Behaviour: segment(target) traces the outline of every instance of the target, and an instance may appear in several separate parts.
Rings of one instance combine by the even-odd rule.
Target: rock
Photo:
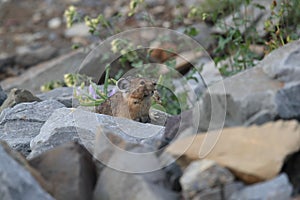
[[[9,155],[5,150],[1,144],[0,147],[0,158],[1,162],[0,169],[0,193],[1,199],[10,200],[20,199],[25,200],[40,199],[51,200],[55,200],[51,196],[42,189],[36,180],[32,177],[30,173],[23,168],[20,164],[11,157]]]
[[[60,27],[62,23],[61,19],[58,17],[57,17],[50,19],[48,22],[48,27],[51,29],[56,29]]]
[[[300,193],[300,181],[299,183],[300,175],[300,170],[299,172],[300,166],[300,151],[298,151],[298,152],[288,157],[282,171],[288,175],[290,181],[293,186],[293,195],[299,195]]]
[[[270,117],[270,118],[265,119],[264,123],[273,120],[276,116],[275,94],[282,86],[279,81],[272,80],[264,74],[261,67],[257,66],[231,77],[210,86],[203,96],[202,103],[200,110],[200,120],[199,131],[207,131],[209,124],[212,128],[221,129],[220,124],[225,123],[224,126],[235,126],[242,125],[251,119],[252,123],[256,123],[250,118],[262,111],[268,112]],[[262,123],[260,120],[259,123]]]
[[[70,140],[78,140],[80,137],[80,142],[86,146],[92,152],[96,133],[99,127],[105,127],[106,131],[119,136],[127,142],[137,144],[142,144],[149,147],[156,148],[158,147],[164,131],[164,127],[148,124],[138,123],[134,121],[123,118],[115,118],[110,116],[93,113],[73,108],[71,109],[63,108],[55,111],[43,126],[41,129],[40,134],[33,139],[30,144],[32,151],[29,157],[30,158],[55,146]]]
[[[41,62],[44,61],[48,60],[56,56],[57,51],[54,47],[50,46],[43,46],[35,45],[37,46],[31,45],[33,46],[24,46],[18,47],[17,52],[17,54],[15,60],[16,64],[18,64],[24,67],[27,67],[32,66]]]
[[[0,116],[0,139],[5,141],[14,149],[20,152],[25,156],[29,154],[30,150],[29,143],[35,136],[39,134],[40,129],[45,122],[50,116],[54,110],[60,108],[64,107],[64,105],[56,101],[52,100],[47,101],[27,103],[23,103],[19,104],[14,107],[3,110]]]
[[[229,199],[232,200],[238,200],[243,199],[247,200],[249,199],[266,200],[270,199],[275,200],[289,200],[291,199],[292,187],[288,180],[286,174],[282,174],[277,177],[268,181],[261,183],[259,183],[249,186],[246,187],[240,191],[233,194]]]
[[[4,92],[1,86],[0,87],[0,109],[1,107],[1,106],[6,99],[7,97],[6,93]]]
[[[48,92],[39,94],[36,96],[42,100],[56,100],[61,103],[65,105],[66,107],[70,108],[74,106],[75,107],[75,99],[73,96],[73,94],[74,88],[70,87],[63,87],[59,88],[56,88]],[[74,99],[74,103],[73,101]],[[74,105],[72,105],[73,103]],[[77,104],[78,106],[78,103]]]
[[[14,89],[11,90],[7,98],[3,103],[0,108],[0,112],[6,108],[9,108],[15,106],[15,105],[20,103],[27,102],[41,101],[38,97],[34,96],[31,92],[27,90],[14,88]]]
[[[227,184],[234,182],[234,177],[229,170],[218,165],[214,161],[208,160],[203,160],[199,161],[194,161],[185,169],[184,173],[180,179],[180,182],[183,190],[183,194],[186,199],[193,199],[195,195],[205,196],[209,194],[215,193],[213,199],[217,199],[215,197],[217,197],[222,200],[221,196],[223,187]],[[217,192],[211,192],[215,190]],[[198,199],[204,199],[203,197]]]
[[[9,78],[5,80],[0,83],[4,90],[8,90],[15,87],[29,90],[35,94],[40,92],[40,86],[44,84],[53,80],[63,80],[64,74],[70,73],[74,73],[78,67],[78,63],[81,63],[84,58],[86,57],[87,53],[82,50],[77,50],[79,51],[74,51],[67,54],[59,57],[47,62],[40,64],[29,69],[19,77]]]
[[[19,152],[15,151],[9,147],[7,143],[3,141],[0,141],[0,144],[7,154],[12,158],[20,165],[30,173],[45,191],[52,195],[52,185],[43,178],[40,173],[31,166],[29,164],[27,160]]]
[[[298,84],[300,75],[298,71],[297,58],[297,52],[300,47],[300,41],[296,41],[275,50],[267,56],[253,68],[250,69],[209,86],[202,99],[202,104],[200,108],[200,120],[199,131],[207,131],[209,124],[212,128],[221,129],[220,124],[223,124],[225,117],[225,122],[224,126],[233,126],[257,124],[262,124],[277,118],[290,119],[297,119],[299,111],[296,102],[296,109],[292,111],[295,100],[290,100],[291,97],[298,99],[296,94],[289,96],[291,91],[298,91],[296,85]],[[285,64],[288,59],[290,64]],[[288,99],[283,100],[284,97]]]
[[[276,79],[285,83],[298,82],[300,79],[299,80],[300,74],[300,66],[299,62],[300,56],[300,42],[299,40],[287,44],[271,52],[263,61],[263,69],[266,74],[270,77],[274,79]]]
[[[223,194],[221,195],[224,195],[224,199],[229,199],[231,195],[238,191],[242,190],[245,186],[243,183],[239,182],[233,182],[233,183],[225,185],[225,187],[223,189]]]
[[[89,29],[86,25],[85,23],[78,23],[76,24],[75,24],[70,28],[66,30],[64,34],[65,34],[65,37],[70,38],[77,36],[83,37],[87,37],[90,36]]]
[[[42,154],[33,159],[29,161],[31,165],[39,171],[45,179],[52,183],[53,187],[53,197],[58,200],[79,199],[77,200],[86,199],[92,199],[93,189],[96,183],[96,171],[95,166],[92,160],[92,157],[86,149],[78,144],[73,142],[58,147]]]
[[[283,88],[276,93],[275,99],[277,106],[277,111],[280,118],[285,119],[299,119],[300,121],[300,81],[298,84],[290,85],[288,85]]]
[[[146,200],[159,199],[179,199],[178,195],[165,187],[165,173],[161,170],[140,174],[128,173],[110,168],[111,167],[106,167],[101,173],[99,178],[94,192],[94,200],[103,199],[114,199],[135,200],[142,199]],[[152,165],[159,162],[155,156],[147,156],[147,158],[140,161],[133,159],[127,159],[121,156],[117,152],[111,157],[109,162],[114,163],[118,161],[119,165],[133,163],[140,166],[139,168],[146,165]],[[135,148],[135,152],[139,153],[148,150],[144,150],[139,147]],[[114,165],[109,163],[108,166]]]
[[[276,177],[282,167],[287,156],[298,151],[300,148],[300,127],[298,121],[278,121],[276,122],[268,123],[261,126],[240,127],[223,129],[222,131],[222,135],[218,135],[218,132],[209,132],[206,134],[200,134],[182,139],[176,141],[167,147],[167,152],[168,152],[176,157],[184,155],[186,159],[196,160],[205,158],[212,160],[223,166],[230,168],[231,172],[241,180],[247,183],[252,183],[270,179]]]
[[[208,49],[213,43],[214,45],[214,37],[213,39],[211,32],[212,34],[212,28],[206,24],[204,23],[199,23],[192,26],[194,28],[198,31],[198,34],[196,36],[192,36],[192,38],[198,42],[204,49]],[[186,27],[181,27],[183,28],[180,28],[176,31],[183,33],[186,29]]]
[[[0,53],[0,71],[1,75],[0,76],[0,80],[1,80],[5,78],[6,78],[6,74],[9,74],[9,68],[11,68],[13,66],[15,57],[13,55],[9,55],[4,53]]]

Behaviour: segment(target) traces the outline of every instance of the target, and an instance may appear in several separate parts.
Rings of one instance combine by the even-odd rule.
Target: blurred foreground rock
[[[1,199],[10,200],[20,200],[18,199],[27,200],[39,199],[48,200],[54,200],[51,195],[44,191],[38,183],[27,170],[23,168],[23,167],[6,152],[5,148],[1,142],[0,144],[0,158],[1,162],[0,169],[0,195]]]
[[[208,160],[203,160],[199,161],[195,161],[190,164],[185,170],[183,175],[180,180],[183,190],[183,194],[186,199],[222,199],[223,194],[225,194],[225,199],[227,199],[233,192],[237,191],[243,187],[242,183],[234,183],[234,177],[229,170],[218,165],[214,161]],[[237,186],[234,187],[233,183]]]
[[[141,155],[141,159],[137,159],[134,157],[128,157],[123,155],[116,151],[112,155],[107,161],[107,163],[103,163],[110,167],[107,167],[102,171],[97,183],[94,194],[94,200],[111,199],[137,200],[142,199],[146,200],[159,199],[163,200],[166,199],[179,199],[179,195],[173,191],[170,190],[166,184],[166,175],[164,171],[160,169],[156,171],[150,170],[141,174],[132,172],[128,173],[127,169],[134,169],[129,165],[135,165],[135,169],[148,169],[149,166],[160,166],[158,159],[154,155],[146,156]],[[141,147],[131,147],[132,152],[134,152],[138,154],[142,154],[144,152],[148,152],[148,150]],[[122,166],[122,169],[118,168]]]
[[[273,178],[279,173],[287,156],[300,150],[300,125],[295,121],[290,121],[286,122],[282,121],[278,121],[260,126],[252,126],[247,128],[241,127],[224,129],[220,134],[216,131],[189,137],[177,140],[167,148],[167,151],[173,155],[183,155],[189,159],[196,160],[200,158],[204,158],[214,160],[219,164],[228,168],[240,179],[247,183],[252,183]]]
[[[53,197],[58,200],[87,200],[92,199],[93,191],[97,178],[95,165],[92,160],[92,157],[87,150],[83,147],[76,143],[68,143],[51,150],[40,155],[31,160],[30,159],[30,164],[40,172],[43,177],[53,185]]]
[[[232,200],[239,200],[243,199],[248,200],[248,199],[265,200],[269,199],[276,200],[290,200],[291,198],[292,191],[292,187],[290,183],[286,174],[282,174],[277,177],[268,181],[262,183],[258,183],[250,186],[246,186],[245,188],[240,191],[233,194],[229,199]]]

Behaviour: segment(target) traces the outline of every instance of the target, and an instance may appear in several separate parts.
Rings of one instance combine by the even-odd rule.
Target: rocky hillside
[[[153,108],[148,112],[152,123],[140,123],[132,120],[95,113],[94,108],[81,105],[75,93],[80,89],[76,87],[59,87],[44,93],[40,91],[41,85],[54,80],[62,80],[66,73],[84,72],[78,70],[82,63],[86,64],[85,73],[93,75],[95,65],[92,48],[99,43],[99,37],[90,34],[86,26],[79,22],[69,30],[64,28],[63,12],[71,3],[81,7],[81,14],[103,12],[106,17],[112,17],[119,8],[122,13],[128,13],[127,3],[122,1],[111,2],[86,0],[81,2],[72,0],[57,1],[21,1],[9,0],[0,2],[0,42],[3,46],[0,50],[0,159],[0,199],[6,200],[75,199],[81,200],[120,199],[128,200],[137,199],[190,199],[231,200],[249,199],[300,200],[300,40],[291,41],[268,53],[262,49],[262,43],[252,44],[251,49],[262,60],[254,59],[250,67],[236,71],[234,54],[217,64],[206,54],[191,53],[185,45],[180,55],[170,55],[176,61],[173,70],[182,74],[171,81],[174,85],[172,92],[181,98],[187,86],[198,97],[187,101],[188,107],[177,115]],[[174,8],[175,1],[146,1],[150,13],[158,19],[156,26],[172,28],[182,35],[184,24],[176,24],[167,23],[180,13],[187,14],[189,7],[205,1],[184,1],[179,9]],[[223,29],[205,22],[196,22],[187,18],[185,24],[191,24],[203,31],[199,35],[191,37],[216,57],[221,56],[214,50],[219,42],[210,36],[216,33],[220,35],[226,34]],[[253,24],[264,39],[269,36],[261,26],[266,18],[272,14],[271,8],[262,11],[255,6],[246,8],[252,9]],[[146,26],[138,14],[130,18],[120,18],[119,24],[120,30]],[[84,46],[73,52],[69,48],[74,42]],[[147,34],[141,40],[158,38],[159,34]],[[181,42],[167,40],[169,44],[179,47]],[[192,70],[191,63],[201,67],[201,71]],[[232,18],[228,17],[224,19],[228,24],[234,23]],[[245,28],[238,31],[243,34],[250,30]],[[166,69],[162,67],[160,73],[166,76]],[[95,50],[101,57],[106,53]],[[241,12],[245,7],[241,6],[236,12]],[[222,71],[226,64],[231,66]],[[162,58],[163,52],[156,53]],[[259,1],[263,5],[269,1]],[[21,9],[25,12],[14,12]],[[166,8],[170,8],[169,12],[165,12]],[[104,90],[102,84],[99,89]]]

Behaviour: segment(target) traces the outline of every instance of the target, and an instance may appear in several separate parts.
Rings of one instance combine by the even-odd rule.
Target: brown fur
[[[129,84],[126,91],[117,91],[114,95],[110,97],[103,103],[96,108],[96,112],[99,113],[119,117],[128,118],[136,121],[143,122],[150,122],[149,114],[149,110],[151,106],[151,99],[154,93],[156,84],[154,81],[146,78],[132,78],[127,80]]]

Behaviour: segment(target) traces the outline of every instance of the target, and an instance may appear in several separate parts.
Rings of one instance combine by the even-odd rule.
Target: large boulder
[[[55,200],[51,195],[44,191],[38,183],[27,170],[26,170],[15,160],[5,151],[5,147],[1,146],[4,144],[0,144],[0,158],[1,162],[0,169],[0,193],[1,199],[10,200],[14,200],[18,199],[27,200],[37,199],[50,200]]]
[[[73,142],[57,147],[34,158],[35,159],[30,160],[30,164],[40,172],[43,177],[52,184],[53,188],[53,197],[58,200],[85,200],[92,199],[94,186],[95,186],[97,177],[96,173],[96,169],[91,156],[87,150],[83,147],[76,143],[71,143]]]
[[[80,109],[70,108],[63,108],[55,111],[43,126],[41,129],[40,134],[33,139],[30,144],[32,151],[28,158],[31,158],[45,151],[61,144],[72,140],[78,141],[85,146],[91,151],[93,151],[95,137],[99,127],[104,127],[108,130],[109,134],[116,134],[126,141],[137,144],[142,144],[149,147],[156,148],[159,146],[164,133],[164,127],[150,124],[146,124],[135,122],[135,121],[123,118],[119,118],[85,111]]]
[[[30,150],[29,143],[35,136],[39,134],[42,126],[45,122],[50,116],[54,110],[64,107],[64,105],[54,100],[47,101],[27,103],[21,103],[17,105],[12,108],[8,108],[3,110],[0,115],[0,139],[5,141],[14,149],[20,152],[25,156],[29,154]]]
[[[280,121],[267,123],[261,126],[238,127],[223,129],[221,135],[214,131],[204,134],[200,134],[177,140],[169,146],[166,151],[175,156],[185,156],[185,158],[195,160],[206,158],[214,161],[223,166],[225,166],[231,170],[239,179],[247,183],[253,183],[274,178],[278,175],[289,155],[298,152],[300,148],[300,126],[298,122],[294,120],[295,121]]]
[[[200,108],[200,122],[199,131],[207,131],[210,124],[211,127],[222,128],[220,124],[224,123],[224,126],[233,126],[257,124],[261,124],[278,118],[289,119],[298,119],[300,114],[299,103],[300,95],[299,90],[300,72],[299,63],[300,41],[295,41],[273,51],[254,67],[250,69],[211,85],[204,94]]]

